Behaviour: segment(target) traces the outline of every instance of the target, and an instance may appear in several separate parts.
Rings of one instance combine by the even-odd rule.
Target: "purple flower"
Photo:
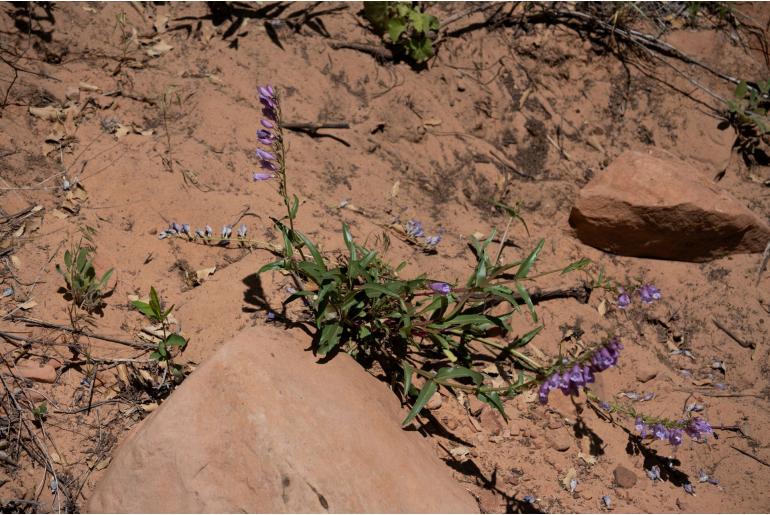
[[[272,311],[268,311],[266,318],[267,321],[274,321],[276,317],[276,314]]]
[[[207,224],[205,227],[205,231],[206,237],[210,238],[213,234],[213,230],[212,227]]]
[[[686,493],[687,493],[690,495],[694,495],[694,486],[690,483],[688,482],[684,484],[683,487]]]
[[[415,238],[424,237],[424,230],[421,222],[414,220],[410,220],[406,222],[405,227],[406,234],[411,237]]]
[[[653,465],[650,469],[646,471],[647,474],[649,478],[653,481],[658,480],[662,480],[660,473],[660,467],[657,465]]]
[[[649,284],[646,284],[641,287],[639,291],[642,302],[646,304],[649,304],[661,299],[661,295],[660,290],[653,285]]]
[[[429,284],[429,288],[436,293],[443,295],[448,295],[452,289],[450,285],[446,283],[442,282],[433,282]]]
[[[664,440],[668,439],[669,433],[668,429],[664,425],[660,424],[655,424],[652,429],[652,436],[657,439]]]
[[[275,127],[274,123],[269,120],[265,119],[262,119],[261,122],[262,126],[266,128],[267,129],[272,129]]]
[[[230,225],[224,225],[221,231],[221,237],[224,239],[229,238],[232,232],[232,226]]]
[[[262,160],[260,163],[262,169],[274,172],[278,170],[276,163],[272,162],[273,161]]]
[[[601,497],[602,502],[607,509],[611,509],[611,497],[607,495]]]
[[[673,446],[677,446],[682,444],[683,438],[683,430],[679,429],[671,429],[669,433],[668,439],[670,444]]]
[[[569,380],[571,384],[577,386],[575,387],[580,387],[585,386],[586,383],[583,374],[582,366],[581,368],[578,364],[575,364],[568,374]]]
[[[241,224],[237,231],[237,236],[240,238],[245,238],[247,233],[247,228],[245,224]]]
[[[635,424],[635,428],[638,433],[642,439],[646,438],[650,428],[640,417],[637,417]]]
[[[273,99],[275,94],[275,91],[273,87],[269,85],[265,85],[267,86],[258,86],[258,91],[260,96],[268,98]]]
[[[198,237],[203,238],[205,237],[205,233],[203,229],[196,229],[195,234]]]
[[[274,135],[270,131],[263,129],[259,129],[256,134],[259,142],[266,145],[272,145],[274,139]]]
[[[182,231],[182,226],[175,222],[171,222],[169,232],[174,233],[172,234],[181,233]]]
[[[274,154],[270,152],[265,151],[261,149],[256,149],[255,153],[260,160],[265,161],[273,161],[276,159]]]
[[[713,429],[710,424],[706,421],[698,417],[693,417],[688,423],[684,430],[691,438],[697,439],[704,435],[709,435],[713,433]]]
[[[439,235],[436,235],[432,236],[426,237],[426,244],[430,246],[436,246],[441,240],[441,236]]]
[[[253,180],[256,181],[263,181],[271,179],[275,176],[271,173],[261,173],[255,172],[253,175]]]
[[[623,292],[618,296],[617,300],[617,304],[618,308],[622,309],[626,309],[631,303],[631,301],[630,297],[627,292]]]
[[[190,225],[188,224],[184,224],[182,225],[182,229],[180,232],[184,234],[189,234],[190,232]]]

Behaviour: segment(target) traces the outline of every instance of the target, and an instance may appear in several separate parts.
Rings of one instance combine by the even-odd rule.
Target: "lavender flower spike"
[[[646,304],[649,304],[661,299],[661,294],[660,290],[653,285],[649,284],[646,284],[641,287],[639,291],[642,302]]]
[[[453,290],[449,284],[441,282],[434,282],[429,284],[429,288],[438,294],[444,295],[448,295]]]

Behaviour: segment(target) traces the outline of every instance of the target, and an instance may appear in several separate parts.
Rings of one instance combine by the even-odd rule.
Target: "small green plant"
[[[79,244],[75,249],[65,251],[64,258],[64,267],[57,264],[55,269],[64,277],[66,284],[65,293],[70,297],[74,305],[90,313],[99,310],[104,304],[105,289],[114,269],[110,269],[98,279],[93,263],[93,247],[84,247]]]
[[[728,124],[732,126],[736,132],[736,141],[734,146],[738,148],[747,164],[759,163],[765,165],[770,163],[770,157],[765,150],[770,143],[770,119],[768,115],[770,108],[770,80],[751,84],[746,81],[741,81],[735,89],[734,99],[728,102],[729,112],[727,116],[729,122],[725,123],[720,127],[726,128]]]
[[[369,21],[376,32],[383,37],[387,36],[395,49],[406,56],[417,64],[423,63],[434,55],[433,42],[440,25],[437,18],[424,13],[410,2],[373,1],[364,3],[363,16]]]
[[[182,367],[173,363],[172,349],[176,347],[180,352],[184,350],[188,342],[182,336],[175,332],[170,331],[171,324],[169,320],[169,316],[174,308],[173,304],[169,309],[164,309],[160,299],[154,287],[151,287],[150,292],[149,303],[138,300],[132,301],[132,305],[152,322],[158,324],[162,333],[162,337],[158,343],[157,349],[151,353],[150,358],[156,361],[166,363],[174,376],[179,379],[182,375]]]
[[[32,408],[32,413],[36,420],[43,420],[47,414],[47,406],[45,402],[43,402],[33,409]]]

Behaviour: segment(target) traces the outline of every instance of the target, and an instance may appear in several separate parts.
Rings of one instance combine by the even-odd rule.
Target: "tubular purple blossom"
[[[661,299],[661,294],[660,290],[651,284],[646,284],[641,287],[639,291],[642,302],[646,304],[649,304]]]
[[[442,282],[433,282],[429,284],[429,288],[436,293],[443,295],[448,295],[453,290],[449,284]]]
[[[617,305],[619,309],[626,309],[631,304],[631,300],[629,295],[625,292],[623,292],[618,296],[617,301]]]
[[[266,128],[267,129],[272,129],[275,127],[274,123],[269,120],[265,119],[262,119],[261,122],[262,126]]]
[[[274,161],[276,158],[274,154],[272,153],[258,148],[254,151],[259,159],[265,161]]]
[[[253,175],[253,180],[256,181],[263,181],[271,179],[275,176],[271,173],[263,173],[255,172]]]

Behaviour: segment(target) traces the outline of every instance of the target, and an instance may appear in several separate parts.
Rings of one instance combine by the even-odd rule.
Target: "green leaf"
[[[517,282],[515,285],[519,294],[526,304],[532,316],[533,322],[537,322],[538,320],[536,312],[531,298],[526,289],[522,284]]]
[[[149,319],[154,320],[156,315],[148,303],[143,302],[136,300],[138,301],[132,301],[132,305]]]
[[[517,279],[522,279],[526,278],[528,274],[530,269],[536,260],[539,253],[542,249],[546,240],[541,239],[537,246],[523,262],[517,271],[515,277]]]
[[[259,269],[257,273],[258,275],[268,271],[285,268],[285,261],[286,260],[283,259],[264,265]]]
[[[417,415],[436,391],[438,390],[438,385],[433,380],[429,380],[422,388],[411,410],[402,423],[402,426],[409,424]]]
[[[350,261],[355,261],[357,258],[356,248],[353,239],[352,235],[350,232],[348,225],[343,223],[343,237],[345,244],[348,249],[350,256]]]
[[[407,26],[404,20],[400,18],[391,18],[387,24],[387,29],[391,42],[396,43],[398,42],[400,37],[405,31]]]
[[[184,349],[188,342],[181,335],[174,333],[167,337],[165,343],[167,347],[171,347],[175,346],[179,348],[180,350]]]
[[[293,203],[288,212],[290,220],[291,219],[295,219],[298,211],[299,205],[299,200],[297,196],[293,194]]]
[[[66,252],[65,250],[64,259],[65,265],[69,270],[72,266],[72,256],[69,250],[67,250]]]
[[[486,392],[480,391],[477,395],[478,399],[488,404],[497,410],[503,417],[507,423],[508,419],[507,414],[506,414],[501,400],[498,393],[494,391]]]
[[[318,354],[321,356],[325,356],[339,344],[342,328],[339,323],[334,322],[326,325],[322,328],[318,348]]]
[[[379,284],[373,283],[362,285],[361,289],[368,294],[370,293],[376,293],[393,297],[397,298],[401,297],[398,294],[385,286]],[[369,295],[370,299],[371,298],[377,295]]]
[[[405,361],[403,361],[402,365],[404,377],[404,393],[405,397],[409,395],[412,385],[413,366]]]
[[[518,348],[523,346],[530,342],[544,327],[542,324],[522,336],[515,339],[508,347],[513,348]]]
[[[410,57],[418,64],[422,63],[433,57],[434,53],[431,40],[429,38],[422,36],[424,37],[413,37],[407,44],[407,50]]]
[[[85,248],[81,248],[78,253],[76,264],[76,269],[79,271],[83,271],[88,261],[88,250]]]
[[[99,282],[99,288],[101,288],[105,286],[112,274],[114,270],[115,269],[111,268],[104,274]]]
[[[152,310],[154,314],[154,318],[159,318],[162,314],[162,310],[157,292],[154,287],[151,287],[150,294],[150,301],[149,305]]]
[[[744,80],[740,81],[735,90],[735,97],[740,100],[744,98],[745,97],[748,90],[748,83]]]
[[[316,264],[322,269],[326,270],[326,265],[317,247],[301,232],[295,231],[295,235],[303,242],[310,252]]]
[[[563,269],[560,274],[561,275],[574,271],[581,270],[590,265],[593,262],[587,258],[583,258],[579,260],[572,263]]]
[[[441,382],[447,380],[467,377],[472,379],[472,380],[475,385],[480,385],[483,381],[483,375],[477,372],[461,366],[441,368],[434,377],[434,381]]]

